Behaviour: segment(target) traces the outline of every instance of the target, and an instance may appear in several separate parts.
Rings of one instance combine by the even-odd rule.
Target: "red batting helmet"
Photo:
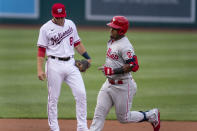
[[[118,29],[118,34],[120,35],[124,35],[127,31],[129,26],[129,22],[127,18],[123,16],[114,16],[111,21],[111,22],[106,25],[112,28],[117,29]]]
[[[59,3],[55,3],[52,7],[52,16],[55,17],[66,17],[66,15],[65,6],[63,4]]]

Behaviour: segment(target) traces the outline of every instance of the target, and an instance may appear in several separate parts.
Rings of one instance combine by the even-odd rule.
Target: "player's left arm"
[[[132,58],[131,58],[127,60],[126,59],[126,63],[127,64],[123,65],[122,69],[123,67],[123,70],[125,73],[133,71],[134,72],[136,72],[139,68],[138,60],[136,55],[133,55]]]
[[[133,71],[131,72],[136,72],[139,68],[138,60],[136,55],[134,51],[134,49],[131,44],[130,46],[127,47],[129,48],[125,48],[121,50],[122,52],[122,58],[124,59],[125,63],[121,68],[114,69],[114,73],[118,74],[122,72],[121,71],[124,73],[127,73]]]
[[[75,44],[75,48],[80,55],[81,55],[86,59],[87,59],[88,62],[91,63],[91,58],[87,52],[84,45],[82,44],[84,43],[79,42]]]
[[[127,73],[133,71],[131,72],[136,72],[139,68],[137,56],[135,54],[132,58],[127,60],[126,62],[127,63],[122,66],[123,67],[112,69],[112,74],[120,74]],[[110,67],[106,67],[105,71],[106,70],[107,70],[109,69],[106,69]]]

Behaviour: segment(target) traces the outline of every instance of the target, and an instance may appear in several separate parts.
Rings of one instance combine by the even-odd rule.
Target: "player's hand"
[[[43,71],[39,71],[38,74],[38,76],[39,80],[44,81],[46,79],[46,75]]]
[[[98,70],[102,71],[105,75],[104,70],[104,66],[100,66],[102,67],[98,67]]]
[[[87,59],[87,60],[89,63],[90,65],[92,62],[92,60],[91,59]]]
[[[106,76],[109,75],[110,76],[114,74],[114,72],[112,68],[111,67],[101,66],[103,67],[99,67],[98,70],[102,70],[102,71]]]

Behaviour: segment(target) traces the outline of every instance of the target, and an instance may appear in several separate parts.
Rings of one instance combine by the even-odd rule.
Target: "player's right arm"
[[[37,62],[37,73],[39,80],[40,80],[44,81],[46,77],[46,75],[44,71],[43,70],[44,59],[45,57],[46,48],[42,47],[38,47]]]
[[[45,43],[48,43],[47,39],[47,35],[46,31],[47,25],[45,25],[40,28],[40,29],[37,45],[38,49],[37,58],[37,75],[40,81],[41,79],[42,81],[45,80],[46,76],[46,75],[43,69],[44,68],[43,64],[44,66],[45,56],[47,44]]]

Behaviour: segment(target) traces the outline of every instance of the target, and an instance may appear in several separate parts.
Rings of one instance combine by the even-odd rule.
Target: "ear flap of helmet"
[[[120,35],[124,35],[126,33],[124,31],[120,29],[119,31],[118,29],[118,34]]]

